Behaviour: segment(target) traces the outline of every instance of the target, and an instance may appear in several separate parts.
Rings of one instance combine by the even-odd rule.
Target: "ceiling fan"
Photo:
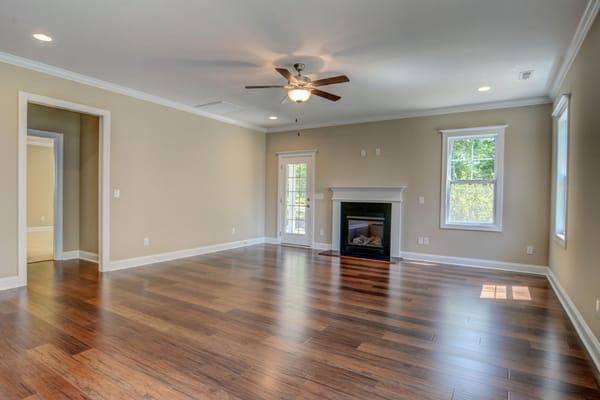
[[[315,80],[311,80],[308,76],[302,75],[302,71],[305,69],[305,65],[301,63],[296,63],[293,66],[297,73],[296,75],[292,74],[288,69],[282,68],[275,68],[283,77],[287,79],[287,85],[272,85],[250,86],[244,87],[247,89],[282,88],[286,89],[289,99],[297,103],[301,103],[305,102],[313,95],[319,96],[332,101],[337,101],[342,98],[334,94],[317,89],[317,87],[334,84],[349,82],[349,78],[343,75]]]

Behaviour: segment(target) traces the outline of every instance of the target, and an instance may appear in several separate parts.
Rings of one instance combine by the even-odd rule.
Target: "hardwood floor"
[[[87,262],[37,263],[29,266],[29,288],[0,292],[0,399],[431,399],[600,399],[594,371],[553,291],[543,277],[456,267],[403,263],[389,266],[323,256],[309,250],[263,245],[256,246],[100,275],[95,265]]]

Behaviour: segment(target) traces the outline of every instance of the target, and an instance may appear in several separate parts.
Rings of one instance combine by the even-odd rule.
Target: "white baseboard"
[[[281,242],[278,238],[272,237],[265,237],[264,239],[264,243],[269,244],[281,244]]]
[[[44,226],[28,227],[27,230],[28,233],[37,232],[51,232],[54,230],[54,226],[50,225],[52,226]]]
[[[21,287],[26,285],[18,278],[20,277],[17,276],[9,276],[11,277],[0,278],[0,291],[5,290]]]
[[[259,244],[265,243],[265,238],[263,237],[244,240],[219,244],[204,246],[196,248],[156,254],[152,255],[113,261],[112,260],[108,266],[104,268],[103,272],[113,271],[141,266],[151,264],[168,261],[222,251]]]
[[[74,250],[72,251],[66,251],[62,253],[62,256],[55,258],[58,260],[64,260],[62,261],[80,259],[96,263],[98,262],[98,254],[85,251],[81,250]]]
[[[547,277],[550,284],[571,321],[590,356],[598,371],[600,371],[600,342],[584,319],[579,311],[566,292],[562,287],[551,269],[548,269]]]
[[[401,251],[401,257],[407,260],[421,261],[434,263],[449,264],[463,267],[482,268],[513,272],[517,272],[547,276],[548,266],[513,263],[501,261],[481,259],[447,256],[423,253],[409,252]]]
[[[315,242],[313,245],[313,249],[320,250],[324,251],[331,250],[331,244],[329,243],[325,243]]]
[[[83,250],[79,250],[78,258],[84,260],[94,263],[98,263],[99,258],[97,253],[88,252]]]

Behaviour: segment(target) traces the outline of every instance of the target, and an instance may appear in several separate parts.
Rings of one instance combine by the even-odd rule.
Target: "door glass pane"
[[[286,168],[285,191],[285,233],[305,235],[305,224],[307,189],[307,163],[289,163]]]

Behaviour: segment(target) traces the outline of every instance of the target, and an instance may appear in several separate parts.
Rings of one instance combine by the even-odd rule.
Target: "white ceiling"
[[[586,0],[220,0],[105,0],[96,2],[68,0],[1,0],[0,5],[0,51],[59,67],[189,105],[225,101],[234,105],[218,114],[249,124],[275,129],[292,124],[297,117],[300,125],[316,125],[345,120],[373,119],[391,115],[449,107],[547,96],[552,82],[585,8]],[[351,83],[329,86],[325,89],[343,97],[336,104],[314,96],[307,104],[280,103],[285,94],[281,89],[245,90],[245,84],[281,84],[285,81],[273,70],[275,66],[291,67],[294,62],[304,62],[311,77],[325,77],[342,73],[349,76]],[[36,32],[47,33],[55,39],[50,43],[40,43],[30,36]],[[530,81],[517,80],[520,70],[536,70]],[[491,92],[479,93],[477,88],[483,85],[493,86]],[[267,120],[268,115],[279,115],[278,121]]]

